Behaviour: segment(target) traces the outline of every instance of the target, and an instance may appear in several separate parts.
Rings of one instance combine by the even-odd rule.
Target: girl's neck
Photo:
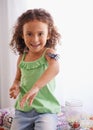
[[[34,53],[30,51],[29,50],[25,58],[25,61],[34,61],[40,58],[44,52],[46,48],[45,48],[40,51],[36,53]]]

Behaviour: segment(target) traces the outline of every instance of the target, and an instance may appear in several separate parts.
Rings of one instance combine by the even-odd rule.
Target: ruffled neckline
[[[45,64],[45,62],[47,62],[45,58],[44,54],[38,59],[34,61],[29,62],[25,61],[24,60],[26,53],[24,53],[21,61],[19,65],[19,67],[27,70],[38,68]]]

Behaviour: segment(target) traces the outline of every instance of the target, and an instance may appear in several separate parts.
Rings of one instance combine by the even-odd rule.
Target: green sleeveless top
[[[24,53],[21,61],[19,65],[21,72],[21,80],[20,84],[21,88],[20,89],[20,93],[17,99],[15,104],[15,108],[18,110],[25,111],[25,112],[34,109],[38,112],[40,113],[44,113],[48,112],[52,113],[56,113],[60,112],[60,105],[56,98],[53,94],[53,93],[55,89],[55,79],[52,80],[48,83],[41,89],[40,90],[34,100],[31,106],[30,107],[27,100],[25,104],[23,109],[22,107],[21,109],[20,105],[20,101],[25,93],[26,93],[31,89],[34,84],[42,74],[47,68],[48,66],[47,59],[46,61],[44,54],[45,56],[45,51],[42,56],[38,59],[34,61],[30,62],[25,62],[24,60],[26,53]]]

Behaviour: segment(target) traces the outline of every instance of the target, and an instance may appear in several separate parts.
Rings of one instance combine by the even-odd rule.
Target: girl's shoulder
[[[45,54],[45,56],[48,56],[50,54],[54,54],[55,55],[56,54],[56,50],[55,50],[51,48],[47,48]]]
[[[57,50],[55,50],[51,48],[47,48],[46,52],[45,53],[45,57],[47,60],[50,59],[55,59],[55,61],[58,57],[58,55],[56,51]]]
[[[56,51],[55,50],[51,48],[47,48],[46,51],[46,53],[56,53]]]
[[[18,57],[17,64],[21,64],[20,63],[23,59],[24,58],[24,54],[20,54]]]

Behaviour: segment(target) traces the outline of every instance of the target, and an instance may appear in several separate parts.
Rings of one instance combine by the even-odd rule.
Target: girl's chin
[[[29,50],[37,52],[40,51],[41,51],[45,48],[43,46],[39,46],[35,47],[31,46],[30,45]]]
[[[42,50],[42,49],[38,47],[34,48],[32,48],[32,47],[28,49],[32,52],[38,52]]]

